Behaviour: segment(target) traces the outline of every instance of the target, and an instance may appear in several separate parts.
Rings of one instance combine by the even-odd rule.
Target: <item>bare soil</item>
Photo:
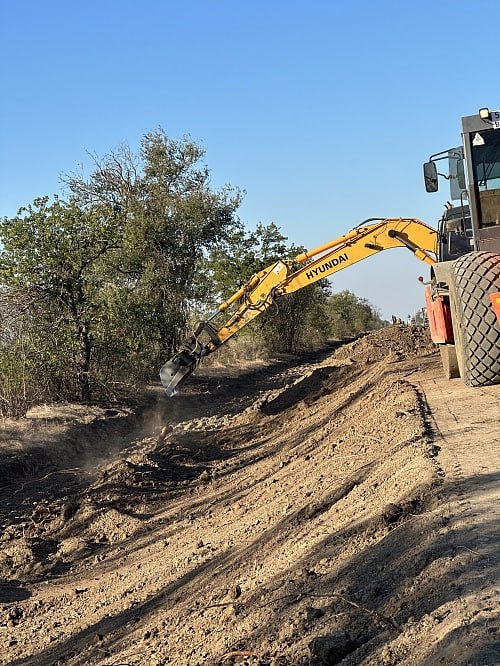
[[[500,562],[498,548],[500,457],[500,386],[474,390],[440,378],[438,357],[424,330],[396,325],[339,347],[249,368],[204,369],[190,379],[182,393],[169,400],[155,387],[145,395],[141,406],[42,406],[18,422],[3,422],[0,435],[0,665],[135,666],[237,664],[296,666],[430,664],[482,666],[500,664]]]

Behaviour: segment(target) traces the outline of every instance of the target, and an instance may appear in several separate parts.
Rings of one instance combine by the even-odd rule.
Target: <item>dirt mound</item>
[[[399,325],[378,330],[341,347],[335,354],[335,358],[345,360],[354,359],[358,362],[367,363],[384,360],[395,361],[410,358],[416,358],[434,353],[436,349],[430,337],[429,331],[427,328]]]
[[[445,618],[457,616],[453,589],[458,571],[474,556],[466,550],[457,550],[445,537],[447,519],[435,498],[443,489],[443,479],[421,395],[407,378],[418,368],[435,363],[427,332],[407,326],[380,330],[304,366],[285,364],[246,373],[200,373],[182,394],[170,400],[161,399],[156,414],[150,414],[151,432],[133,442],[125,438],[121,454],[89,475],[73,476],[73,485],[60,486],[33,506],[24,492],[15,508],[21,519],[10,522],[1,536],[0,572],[6,581],[0,592],[5,647],[0,663],[75,666],[125,664],[139,666],[235,664],[298,666],[424,664],[439,663],[436,627],[455,629]],[[486,628],[490,627],[486,601],[481,611]],[[481,664],[493,664],[484,647]]]

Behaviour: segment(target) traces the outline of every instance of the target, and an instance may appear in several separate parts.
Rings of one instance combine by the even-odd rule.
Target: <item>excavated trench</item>
[[[500,664],[497,606],[493,594],[468,589],[466,598],[460,576],[468,570],[469,582],[487,566],[470,548],[460,547],[460,536],[467,526],[453,515],[448,477],[439,457],[441,444],[422,387],[422,379],[436,373],[438,358],[425,330],[396,325],[337,348],[249,368],[200,370],[182,393],[167,401],[158,389],[150,392],[142,408],[41,407],[21,423],[5,423],[2,433],[0,595],[1,664],[88,666],[242,664],[271,665]],[[475,594],[481,601],[475,611],[467,600]],[[453,644],[467,646],[450,659]]]

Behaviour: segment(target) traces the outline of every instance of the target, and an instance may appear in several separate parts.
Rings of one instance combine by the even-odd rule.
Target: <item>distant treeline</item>
[[[156,379],[159,365],[171,356],[196,320],[209,314],[255,272],[279,258],[291,258],[304,249],[288,244],[275,223],[248,232],[237,215],[243,192],[233,187],[213,190],[202,149],[189,139],[173,140],[160,130],[145,135],[136,154],[126,145],[96,160],[92,175],[72,174],[65,177],[66,198],[42,196],[18,211],[17,216],[0,220],[0,416],[21,416],[31,405],[45,401],[110,399],[121,396],[123,389]],[[243,333],[236,353],[263,354],[295,351],[302,347],[319,344],[329,337],[342,337],[383,325],[371,304],[346,291],[331,296],[327,282],[319,282],[281,300]]]

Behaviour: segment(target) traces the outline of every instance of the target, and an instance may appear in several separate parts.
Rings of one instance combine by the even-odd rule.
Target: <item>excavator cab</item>
[[[452,261],[463,255],[473,250],[473,237],[472,222],[470,217],[469,208],[466,204],[461,206],[447,206],[439,223],[439,238],[438,261]]]

